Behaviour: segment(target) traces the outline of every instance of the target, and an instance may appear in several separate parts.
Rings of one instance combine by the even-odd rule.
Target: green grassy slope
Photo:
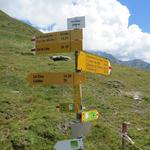
[[[0,149],[4,150],[15,149],[53,149],[54,145],[57,141],[70,138],[70,129],[67,129],[67,124],[71,121],[75,121],[75,114],[63,114],[56,111],[55,106],[60,102],[72,101],[72,92],[73,90],[71,86],[55,86],[37,87],[31,88],[25,79],[28,74],[33,72],[56,71],[68,71],[72,72],[74,69],[74,64],[73,53],[68,55],[73,58],[68,62],[54,62],[49,60],[48,56],[35,56],[30,53],[30,49],[32,48],[32,44],[30,41],[31,37],[40,33],[28,25],[11,18],[2,12],[0,12]],[[138,146],[145,150],[148,150],[150,146],[150,132],[149,128],[150,124],[150,72],[124,67],[117,65],[113,65],[112,75],[108,77],[104,77],[99,75],[87,74],[87,82],[83,86],[83,103],[87,108],[96,108],[101,113],[101,117],[97,121],[93,122],[92,133],[84,140],[85,150],[119,150],[121,146],[121,139],[120,137],[121,125],[123,121],[127,121],[131,123],[129,127],[129,134]],[[136,101],[132,99],[132,92],[136,91],[141,92],[143,96],[142,101]],[[133,149],[129,144],[128,149]]]

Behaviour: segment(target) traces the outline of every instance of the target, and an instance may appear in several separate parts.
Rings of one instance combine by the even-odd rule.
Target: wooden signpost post
[[[87,72],[99,74],[109,76],[111,71],[111,66],[109,60],[83,51],[82,45],[83,33],[82,28],[85,27],[85,17],[77,17],[68,19],[68,26],[69,30],[65,31],[56,32],[43,34],[33,38],[32,41],[35,47],[31,50],[38,54],[47,54],[58,53],[71,52],[75,52],[75,73],[63,72],[57,72],[32,73],[27,76],[28,81],[31,86],[42,85],[52,85],[56,84],[60,85],[67,84],[73,85],[74,91],[74,96],[73,103],[60,103],[57,107],[60,112],[73,112],[77,113],[77,124],[72,125],[71,129],[72,133],[72,138],[76,138],[76,139],[57,142],[55,146],[55,150],[73,150],[78,149],[82,150],[83,148],[82,136],[89,134],[85,132],[90,132],[90,122],[98,119],[99,115],[98,110],[89,110],[85,111],[83,110],[82,95],[82,86],[81,84],[85,82],[85,77],[83,72]],[[74,130],[78,130],[77,132]]]

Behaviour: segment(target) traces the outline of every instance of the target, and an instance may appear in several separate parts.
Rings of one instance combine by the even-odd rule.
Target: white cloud
[[[125,60],[132,59],[142,59],[150,63],[150,34],[146,33],[143,33],[141,29],[135,24],[129,26],[128,23],[130,15],[131,15],[127,7],[122,5],[116,0],[71,0],[37,0],[0,0],[0,8],[12,16],[23,20],[25,19],[29,20],[33,24],[42,28],[51,24],[57,23],[53,27],[53,31],[65,30],[67,26],[67,18],[69,17],[82,16],[86,16],[86,27],[84,30],[84,49],[101,50],[108,52],[120,58]]]

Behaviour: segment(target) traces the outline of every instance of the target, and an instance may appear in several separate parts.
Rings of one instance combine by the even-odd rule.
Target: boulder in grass
[[[50,56],[49,58],[54,61],[66,61],[71,60],[71,58],[67,56],[63,56],[59,55],[61,56]]]

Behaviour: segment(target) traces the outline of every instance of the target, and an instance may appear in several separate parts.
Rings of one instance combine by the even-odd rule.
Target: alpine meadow
[[[31,38],[42,33],[36,29],[20,21],[10,17],[0,10],[0,150],[33,150],[52,149],[58,140],[70,139],[70,124],[76,121],[76,117],[75,113],[62,113],[57,111],[56,107],[59,103],[68,102],[73,102],[73,87],[70,85],[60,85],[40,86],[30,87],[26,79],[27,75],[36,72],[74,72],[75,70],[74,62],[75,58],[74,53],[65,53],[60,55],[69,56],[71,59],[67,61],[54,61],[49,58],[53,55],[37,56],[33,55],[31,51],[33,45],[31,41]],[[112,64],[112,74],[106,77],[101,75],[86,73],[86,83],[82,84],[83,92],[83,104],[86,108],[99,110],[100,116],[98,120],[92,122],[92,127],[90,135],[84,138],[84,146],[85,150],[121,150],[121,130],[123,122],[129,122],[128,133],[137,146],[144,150],[149,150],[150,146],[150,71],[148,70],[137,69],[116,64]],[[127,150],[136,150],[137,148],[128,143],[127,144]],[[140,99],[133,99],[136,94],[140,95]]]

